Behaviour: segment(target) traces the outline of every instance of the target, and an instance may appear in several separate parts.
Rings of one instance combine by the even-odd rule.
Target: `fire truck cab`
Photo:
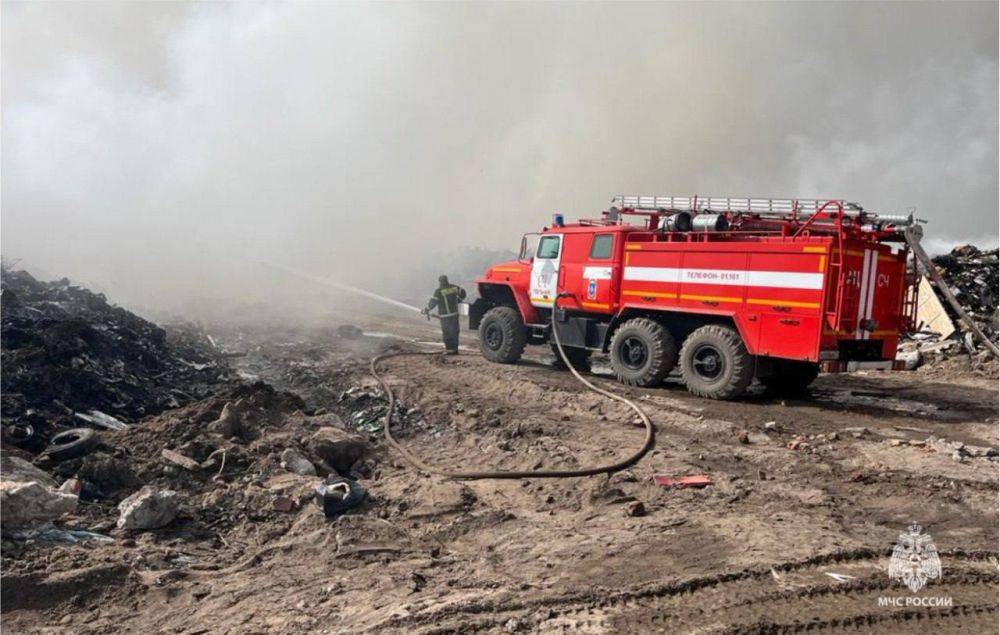
[[[525,235],[519,259],[491,266],[477,282],[480,297],[469,307],[469,327],[479,331],[482,354],[493,362],[512,363],[519,359],[526,344],[551,344],[553,327],[572,365],[586,369],[591,352],[606,352],[618,380],[631,385],[652,387],[677,367],[689,391],[708,398],[729,399],[740,396],[756,377],[773,391],[791,393],[804,390],[822,370],[833,372],[865,368],[892,369],[899,333],[911,327],[915,310],[915,286],[907,268],[908,252],[901,231],[914,225],[912,217],[875,215],[852,203],[831,200],[618,196],[599,218],[569,224],[559,215],[538,235]]]

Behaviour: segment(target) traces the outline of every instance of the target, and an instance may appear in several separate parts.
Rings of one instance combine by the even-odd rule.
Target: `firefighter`
[[[423,310],[423,314],[429,315],[431,309],[437,308],[440,320],[443,340],[447,354],[453,355],[458,353],[459,329],[460,331],[458,305],[466,296],[465,290],[458,286],[450,284],[446,275],[440,275],[439,280],[439,287],[435,291],[430,300],[427,307]]]

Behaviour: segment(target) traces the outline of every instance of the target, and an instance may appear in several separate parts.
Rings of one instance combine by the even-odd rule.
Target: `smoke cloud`
[[[252,263],[265,260],[352,284],[383,289],[426,260],[456,247],[516,248],[522,232],[538,230],[556,210],[573,217],[594,215],[616,193],[838,197],[891,213],[915,207],[934,246],[963,241],[995,246],[998,234],[997,11],[996,3],[664,4],[32,3],[4,3],[2,29],[3,126],[2,131],[3,254],[43,271],[91,282],[123,303],[164,309],[198,298],[265,298],[264,278]]]

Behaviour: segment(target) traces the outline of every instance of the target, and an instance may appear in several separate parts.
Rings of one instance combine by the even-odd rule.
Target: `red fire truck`
[[[572,365],[585,368],[592,352],[606,352],[617,379],[633,386],[654,386],[677,366],[688,390],[700,396],[727,400],[739,396],[756,377],[772,391],[802,392],[822,370],[829,372],[893,368],[899,333],[912,327],[916,306],[914,278],[908,272],[904,231],[920,231],[912,216],[887,216],[866,212],[860,205],[837,200],[757,199],[753,198],[618,196],[599,218],[569,224],[559,214],[541,233],[525,235],[518,260],[493,265],[477,282],[480,297],[468,307],[470,328],[479,330],[481,352],[492,362],[515,363],[527,344],[551,344],[553,327]]]

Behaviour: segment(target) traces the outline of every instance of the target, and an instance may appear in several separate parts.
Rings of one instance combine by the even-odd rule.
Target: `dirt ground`
[[[656,448],[634,467],[614,475],[575,479],[455,482],[421,475],[384,448],[371,422],[381,403],[367,369],[368,358],[392,345],[419,349],[436,335],[433,325],[398,316],[353,317],[368,335],[356,340],[336,339],[329,329],[289,329],[222,334],[221,342],[248,355],[235,360],[247,380],[260,379],[305,401],[258,387],[245,389],[258,408],[254,438],[232,450],[232,461],[217,479],[181,473],[156,460],[160,449],[187,439],[196,446],[199,427],[216,417],[228,398],[212,399],[153,419],[106,441],[111,459],[134,466],[117,472],[130,488],[149,481],[169,484],[187,496],[180,519],[165,529],[131,535],[113,529],[114,502],[82,504],[76,522],[115,537],[114,544],[4,543],[2,620],[5,633],[253,632],[631,632],[740,633],[818,631],[883,632],[997,632],[998,465],[994,457],[953,458],[936,439],[997,447],[997,375],[953,366],[910,372],[820,376],[807,398],[782,400],[757,390],[738,402],[715,402],[690,396],[674,378],[658,389],[629,389],[609,380],[607,366],[595,363],[594,381],[637,399],[657,426]],[[475,338],[462,335],[468,353],[455,357],[406,357],[385,362],[386,374],[405,407],[398,434],[408,448],[441,467],[522,469],[568,467],[611,462],[640,446],[644,432],[627,409],[583,389],[569,373],[552,369],[548,348],[532,348],[518,366],[492,365],[477,355]],[[308,498],[312,480],[282,471],[275,457],[331,413],[372,431],[373,454],[357,469],[370,500],[350,513],[329,521]],[[912,523],[920,524],[940,551],[943,576],[915,594],[888,578],[886,569],[896,537]],[[708,474],[714,484],[703,489],[663,489],[652,482],[652,475]],[[879,607],[879,597],[951,597],[950,607]],[[273,509],[278,494],[297,501],[291,512]]]

